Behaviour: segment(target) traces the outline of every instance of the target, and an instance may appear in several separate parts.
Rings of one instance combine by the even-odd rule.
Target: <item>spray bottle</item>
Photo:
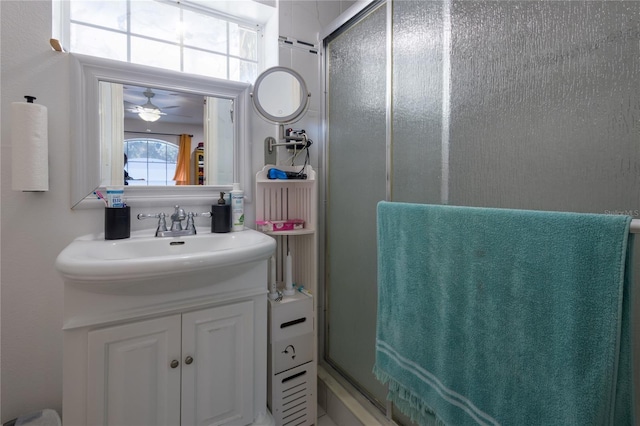
[[[244,192],[240,188],[240,183],[233,183],[233,189],[230,193],[231,197],[232,223],[232,231],[240,231],[244,230]]]

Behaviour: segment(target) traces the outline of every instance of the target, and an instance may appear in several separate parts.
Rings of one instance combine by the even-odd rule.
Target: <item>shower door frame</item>
[[[325,254],[319,258],[319,286],[322,290],[322,297],[324,309],[320,316],[321,324],[319,328],[321,335],[319,340],[320,361],[328,365],[339,374],[390,420],[393,414],[392,403],[388,400],[384,406],[374,397],[355,379],[347,372],[329,359],[327,350],[330,320],[326,314],[329,301],[329,293],[326,262],[327,254],[327,236],[328,176],[328,131],[329,127],[327,106],[328,86],[328,77],[327,48],[330,41],[361,21],[371,13],[381,7],[386,7],[386,44],[385,127],[386,177],[385,200],[391,200],[392,152],[392,72],[392,26],[393,0],[370,0],[365,2],[358,2],[342,15],[322,32],[319,37],[322,41],[321,80],[323,96],[321,100],[322,120],[323,126],[321,130],[323,143],[320,149],[319,161],[323,162],[321,166],[326,172],[319,183],[319,193],[322,198],[323,207],[319,213],[319,231],[322,236],[319,240],[319,252]]]

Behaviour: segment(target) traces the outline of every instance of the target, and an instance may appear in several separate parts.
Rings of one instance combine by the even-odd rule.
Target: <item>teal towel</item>
[[[629,232],[630,217],[623,216],[425,205],[383,202],[378,204],[378,305],[375,374],[383,383],[389,382],[389,399],[420,425],[431,424],[434,413],[438,424],[463,425],[633,425],[629,295],[632,236]]]

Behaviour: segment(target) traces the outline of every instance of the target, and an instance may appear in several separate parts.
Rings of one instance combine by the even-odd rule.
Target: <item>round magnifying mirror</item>
[[[254,85],[254,90],[251,95],[254,106],[259,114],[268,121],[277,124],[286,124],[295,122],[303,116],[307,109],[309,104],[310,94],[307,90],[305,82],[299,74],[293,70],[285,67],[273,67],[268,69],[258,76]]]

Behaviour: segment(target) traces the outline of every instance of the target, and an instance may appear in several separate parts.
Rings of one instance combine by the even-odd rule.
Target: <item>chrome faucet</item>
[[[201,214],[190,212],[186,214],[185,210],[178,205],[176,205],[174,209],[174,213],[170,215],[171,221],[171,226],[169,230],[167,229],[165,213],[149,214],[138,214],[137,217],[140,220],[151,218],[158,218],[159,220],[155,235],[157,237],[176,237],[196,234],[196,230],[194,222],[194,217],[199,216],[209,216],[211,212],[201,213]],[[181,222],[186,219],[186,226],[184,229]]]
[[[176,204],[174,213],[171,216],[171,231],[181,231],[183,230],[182,226],[182,222],[186,217],[186,215],[185,210],[178,205],[177,206]]]

